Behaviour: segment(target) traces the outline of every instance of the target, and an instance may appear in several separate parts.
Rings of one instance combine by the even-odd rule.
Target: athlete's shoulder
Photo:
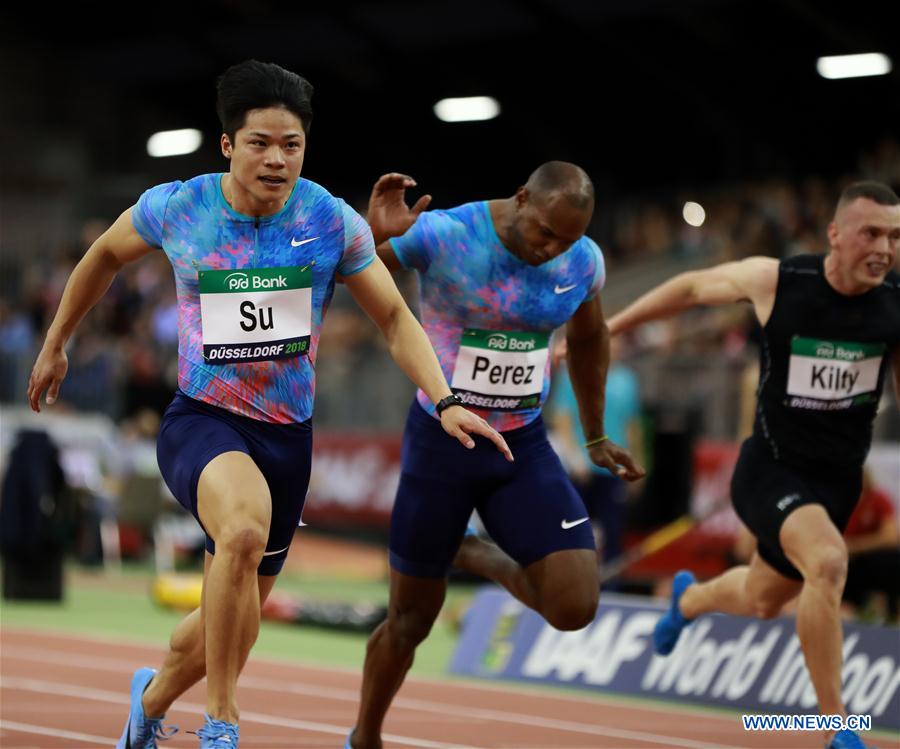
[[[183,181],[178,180],[151,188],[151,191],[156,191],[165,196],[168,205],[181,207],[192,204],[196,208],[203,206],[212,206],[215,202],[216,193],[219,189],[219,182],[222,174],[202,174]]]
[[[900,294],[900,273],[892,269],[887,274],[882,285],[886,288],[896,293]]]
[[[485,221],[485,217],[489,217],[489,212],[484,201],[475,202],[462,204],[454,207],[443,209],[434,209],[421,214],[430,222],[444,230],[457,230],[461,231],[473,228]]]
[[[290,198],[290,202],[294,215],[301,214],[310,215],[321,220],[341,220],[346,212],[356,213],[344,200],[335,196],[323,186],[316,182],[300,177]]]
[[[177,194],[189,194],[194,195],[214,193],[220,189],[221,179],[223,175],[220,173],[210,173],[195,176],[187,180],[171,183],[178,185]]]
[[[296,190],[298,195],[308,196],[320,199],[324,199],[339,200],[323,186],[318,183],[308,179],[301,177],[297,181]]]
[[[585,254],[592,258],[599,259],[600,263],[604,261],[603,252],[599,244],[585,234],[572,245],[572,249]]]
[[[824,255],[820,254],[798,254],[782,259],[779,263],[779,271],[783,273],[802,275],[821,275],[824,271]]]

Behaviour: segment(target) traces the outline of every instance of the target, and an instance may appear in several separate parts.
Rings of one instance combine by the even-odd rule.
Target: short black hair
[[[217,103],[216,108],[224,133],[233,141],[237,130],[244,126],[247,113],[252,110],[273,107],[281,107],[293,113],[300,119],[304,132],[308,136],[313,114],[311,103],[314,88],[306,79],[275,64],[260,62],[256,60],[248,60],[228,68],[217,80]]]
[[[838,210],[844,206],[860,198],[865,198],[884,206],[892,206],[900,204],[900,199],[894,191],[887,184],[875,181],[861,181],[850,184],[842,191],[837,204]]]
[[[555,193],[561,193],[571,205],[580,210],[585,210],[592,206],[594,201],[594,186],[586,172],[580,167],[570,162],[558,161],[550,161],[540,165],[529,177],[526,186],[532,193],[543,197]]]

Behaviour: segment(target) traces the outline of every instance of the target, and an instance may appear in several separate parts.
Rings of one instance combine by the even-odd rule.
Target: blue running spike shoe
[[[867,745],[865,745],[860,737],[853,731],[845,729],[836,733],[825,749],[867,749]]]
[[[157,672],[152,668],[141,668],[134,673],[130,688],[131,707],[124,731],[115,749],[157,749],[157,740],[166,740],[176,733],[178,728],[174,726],[167,728],[162,725],[164,715],[157,718],[147,718],[144,714],[142,703],[142,695]]]
[[[654,628],[653,637],[654,651],[661,655],[668,655],[674,648],[683,629],[693,621],[685,618],[678,606],[679,601],[685,589],[697,581],[690,571],[682,570],[675,575],[672,586],[672,599],[670,607],[659,620]]]
[[[239,725],[213,719],[207,714],[204,726],[196,734],[201,740],[199,749],[238,749],[239,739]]]

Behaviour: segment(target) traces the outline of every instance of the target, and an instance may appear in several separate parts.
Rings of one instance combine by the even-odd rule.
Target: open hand
[[[403,235],[416,220],[421,212],[427,208],[432,199],[430,195],[425,195],[419,198],[412,208],[408,207],[405,201],[405,189],[417,186],[415,180],[409,176],[398,173],[390,173],[381,176],[374,185],[369,200],[367,219],[377,246],[391,237]]]
[[[512,462],[514,459],[505,439],[482,418],[460,406],[453,406],[444,409],[441,415],[441,424],[445,431],[450,435],[457,438],[464,446],[471,449],[476,445],[470,434],[478,434],[492,441],[508,461]]]

